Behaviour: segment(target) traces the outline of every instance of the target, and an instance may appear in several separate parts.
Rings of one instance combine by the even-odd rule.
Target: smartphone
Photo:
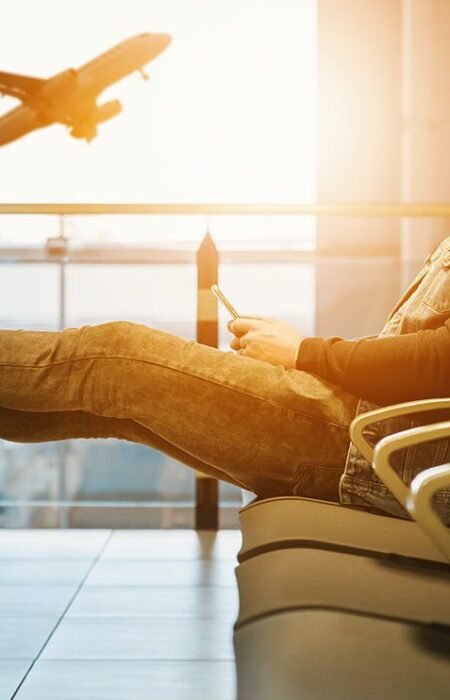
[[[232,305],[225,296],[222,292],[217,285],[212,285],[210,289],[212,292],[228,311],[234,319],[239,318],[239,315]]]

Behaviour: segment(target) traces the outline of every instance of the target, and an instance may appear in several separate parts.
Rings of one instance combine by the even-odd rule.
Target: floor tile
[[[135,531],[126,530],[124,531],[115,531],[102,555],[102,559],[139,559],[168,560],[228,559],[235,561],[241,544],[241,535],[239,531],[197,532],[193,530],[139,530]]]
[[[0,559],[92,559],[99,555],[110,534],[110,530],[56,530],[48,529],[20,530],[6,529],[0,531]]]
[[[68,587],[46,586],[0,586],[0,618],[7,617],[44,618],[51,617],[52,619],[61,616],[74,594],[77,588],[73,586]]]
[[[187,660],[233,660],[231,621],[197,619],[194,624],[192,619],[149,619],[73,618],[63,620],[58,627],[42,654],[43,659],[85,660],[92,659],[105,659],[142,660],[146,659]]]
[[[197,661],[193,662],[149,661],[142,662],[128,661],[44,661],[38,660],[17,696],[18,700],[235,700],[235,671],[233,662],[211,662]]]
[[[86,585],[147,586],[236,586],[236,581],[234,571],[235,567],[233,562],[229,561],[154,561],[100,560],[94,566],[86,581]]]
[[[9,700],[18,686],[32,662],[31,660],[27,661],[0,661],[0,700]]]
[[[42,586],[49,585],[61,586],[74,585],[78,585],[83,579],[92,564],[92,560],[68,560],[64,561],[52,560],[11,560],[0,560],[0,585]]]
[[[237,616],[238,600],[237,588],[231,587],[200,587],[196,586],[186,587],[83,587],[70,607],[66,617],[169,617],[178,618],[182,617],[198,619],[205,618],[219,618],[228,619],[234,622]]]
[[[30,659],[34,659],[37,655],[57,622],[57,618],[53,619],[49,618],[43,619],[5,618],[0,621],[0,660],[10,659],[15,660]]]

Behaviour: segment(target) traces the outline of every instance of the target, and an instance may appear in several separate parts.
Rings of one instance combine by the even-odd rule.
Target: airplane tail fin
[[[12,73],[0,72],[0,95],[7,95],[18,99],[22,101],[26,101],[30,97],[39,90],[46,81],[42,79]]]

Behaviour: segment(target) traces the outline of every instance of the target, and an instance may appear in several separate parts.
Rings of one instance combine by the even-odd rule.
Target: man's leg
[[[356,410],[356,399],[312,375],[294,370],[287,370],[229,352],[225,353],[141,325],[119,322],[56,332],[0,331],[0,406],[18,411],[43,413],[79,411],[101,417],[133,421],[171,445],[206,465],[210,465],[261,496],[304,492],[312,487],[318,498],[317,488],[332,481],[343,471],[348,444],[348,426]]]
[[[223,480],[239,487],[244,487],[230,475],[225,473],[210,465],[204,463],[170,443],[141,425],[129,419],[105,418],[81,411],[51,412],[40,413],[7,409],[0,407],[0,438],[11,442],[32,443],[74,439],[105,439],[112,438],[145,445],[153,448],[181,462],[194,469],[214,478]]]

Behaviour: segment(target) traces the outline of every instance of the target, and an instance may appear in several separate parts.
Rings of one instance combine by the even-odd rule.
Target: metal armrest
[[[413,481],[409,487],[402,481],[392,466],[390,460],[393,453],[400,449],[434,440],[450,438],[450,420],[440,423],[413,428],[383,438],[376,446],[374,450],[373,466],[378,477],[382,480],[402,506],[407,510],[444,554],[450,560],[450,534],[432,507],[432,498],[436,492],[450,485],[450,465],[443,465],[430,468],[420,473]]]
[[[410,415],[415,413],[450,408],[450,398],[444,398],[440,399],[432,399],[407,402],[377,409],[357,416],[352,422],[350,426],[350,438],[353,443],[361,453],[369,462],[373,462],[374,453],[374,449],[364,437],[363,432],[368,425],[396,417]]]
[[[435,493],[445,488],[450,488],[450,463],[430,468],[417,475],[411,483],[406,505],[409,512],[419,525],[423,529],[444,555],[450,562],[450,531],[441,520],[433,508],[432,500]],[[450,433],[450,422],[447,423]]]

